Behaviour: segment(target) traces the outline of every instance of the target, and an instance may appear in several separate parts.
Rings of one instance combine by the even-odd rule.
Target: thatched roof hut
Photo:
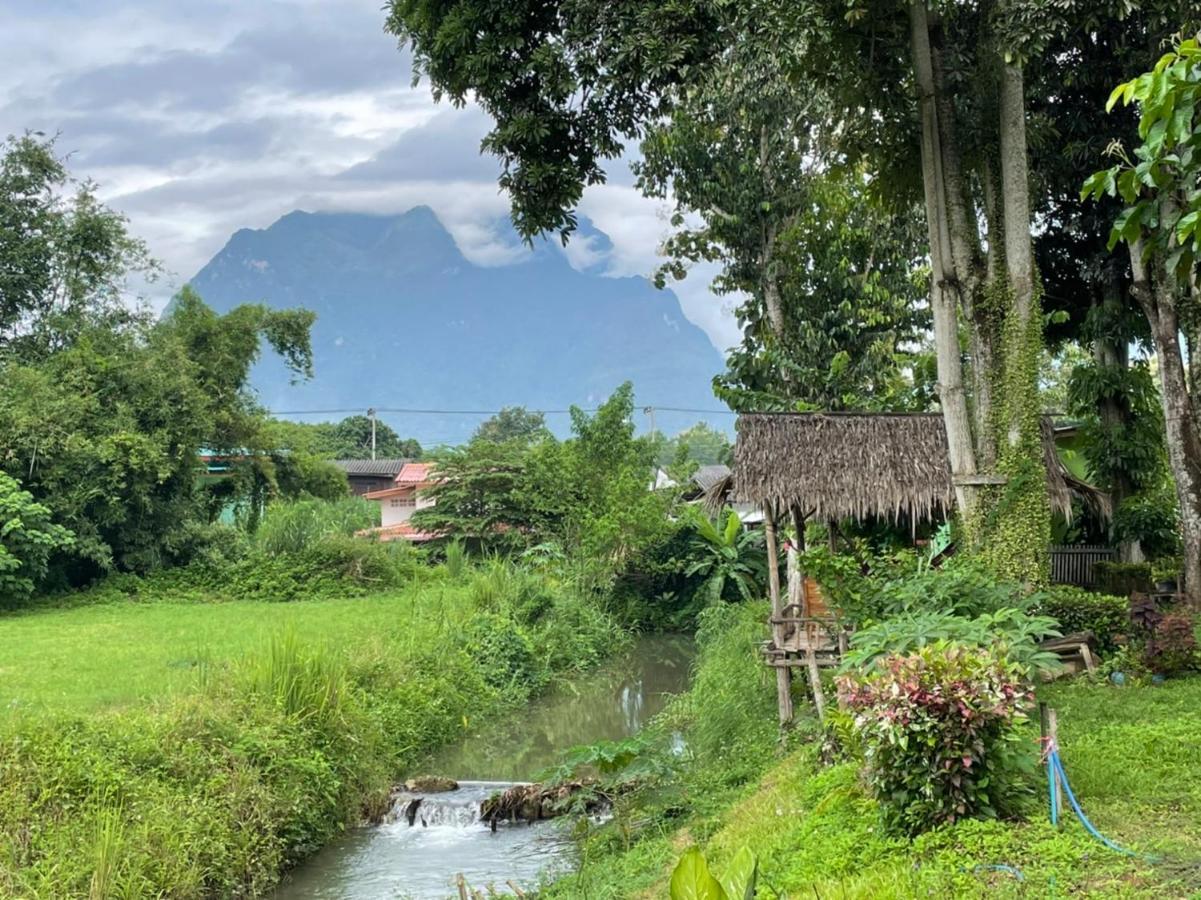
[[[874,518],[924,520],[947,515],[956,501],[942,414],[852,413],[758,413],[740,415],[732,475],[709,493],[711,498],[755,503],[779,514],[795,506],[819,521]],[[1096,491],[1070,477],[1055,451],[1053,429],[1046,420],[1043,429],[1049,493],[1053,508],[1071,519],[1073,489]],[[1103,499],[1093,495],[1090,500],[1104,508]]]

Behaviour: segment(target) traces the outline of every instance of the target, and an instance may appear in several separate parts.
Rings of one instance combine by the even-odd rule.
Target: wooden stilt
[[[769,593],[773,620],[772,633],[777,648],[784,646],[784,627],[780,622],[783,610],[779,572],[779,564],[776,525],[773,513],[770,506],[764,506],[764,527],[768,560]],[[779,717],[781,725],[785,725],[792,721],[794,714],[791,692],[791,673],[788,667],[776,667]]]
[[[824,720],[825,701],[815,649],[817,635],[810,633],[806,642],[806,664],[812,697],[819,720]],[[805,517],[795,507],[791,512],[793,526],[797,536],[797,548],[804,547],[804,535]],[[798,568],[797,576],[801,586],[801,604],[802,614],[807,620],[811,614],[805,573]],[[806,630],[821,626],[807,623]]]

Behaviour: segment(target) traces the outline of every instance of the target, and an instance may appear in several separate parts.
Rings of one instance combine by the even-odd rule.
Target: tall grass
[[[93,844],[93,870],[88,892],[88,900],[107,900],[117,895],[117,879],[125,833],[124,812],[122,805],[105,802],[99,810]]]
[[[309,721],[327,722],[338,717],[349,687],[345,663],[328,648],[303,645],[293,630],[287,630],[271,638],[266,652],[249,660],[247,665],[252,691],[257,695],[269,698],[286,715],[300,722]]]
[[[261,550],[270,554],[299,553],[311,548],[323,539],[334,536],[348,536],[379,523],[379,510],[377,505],[356,496],[332,501],[309,499],[275,503],[268,507],[255,534],[255,544]]]
[[[445,548],[445,564],[448,575],[453,579],[458,580],[463,574],[467,565],[466,551],[462,542],[456,538],[448,543]]]

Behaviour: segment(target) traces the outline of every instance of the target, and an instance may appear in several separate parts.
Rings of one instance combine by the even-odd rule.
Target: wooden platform
[[[774,634],[783,634],[778,644],[775,636],[761,645],[767,665],[775,667],[799,667],[807,665],[808,653],[811,647],[819,666],[828,668],[840,665],[842,654],[846,651],[849,632],[831,616],[804,616],[798,604],[791,604],[785,607],[781,616],[770,618]]]

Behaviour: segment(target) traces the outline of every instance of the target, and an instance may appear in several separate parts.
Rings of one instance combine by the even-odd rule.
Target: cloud
[[[60,135],[60,149],[71,154],[72,171],[99,183],[102,198],[129,216],[133,229],[175,275],[162,281],[158,303],[202,266],[239,227],[262,228],[293,209],[397,213],[422,203],[433,208],[469,259],[481,265],[517,264],[528,253],[506,221],[510,202],[497,190],[498,161],[478,152],[490,122],[481,110],[434,104],[427,85],[412,87],[410,55],[384,32],[379,0],[210,0],[189,4],[128,0],[103,2],[10,0],[0,40],[0,135],[32,129]],[[624,160],[611,165],[608,184],[587,190],[581,210],[607,236],[585,229],[565,249],[547,242],[578,268],[614,275],[649,275],[658,263],[655,251],[668,232],[662,205],[639,196]],[[738,337],[731,317],[708,291],[703,274],[678,287],[685,313],[723,349]]]

